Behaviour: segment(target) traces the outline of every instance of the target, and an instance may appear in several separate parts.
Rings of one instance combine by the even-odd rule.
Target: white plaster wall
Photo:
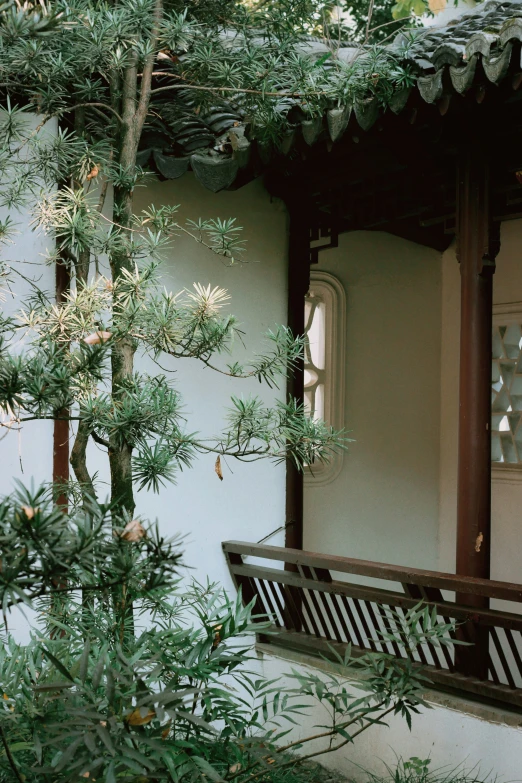
[[[306,486],[305,494],[304,546],[311,550],[385,562],[429,568],[436,567],[439,496],[439,450],[441,281],[440,253],[384,233],[372,232],[354,232],[340,236],[339,247],[320,254],[318,267],[337,276],[346,290],[346,377],[345,426],[355,440],[345,455],[341,473],[333,482],[323,487]]]
[[[286,247],[287,243],[286,212],[281,202],[272,202],[261,182],[256,181],[237,191],[211,194],[190,173],[179,180],[155,184],[137,193],[136,211],[148,204],[181,204],[180,218],[236,217],[238,224],[244,228],[249,263],[239,267],[225,266],[223,260],[185,236],[177,238],[165,265],[165,284],[174,291],[190,286],[195,282],[227,288],[232,297],[230,309],[238,318],[243,331],[246,348],[237,343],[233,356],[243,360],[263,349],[263,334],[277,324],[286,324],[287,307]],[[246,464],[227,459],[222,465],[224,480],[220,482],[214,471],[215,456],[200,456],[194,468],[180,473],[176,486],[170,486],[157,495],[142,492],[137,494],[137,511],[147,517],[159,519],[162,530],[169,534],[182,533],[185,558],[191,574],[202,580],[209,578],[232,588],[220,543],[228,539],[257,541],[285,523],[285,468],[265,461]],[[219,432],[231,396],[258,394],[269,404],[280,392],[272,392],[255,381],[234,380],[213,373],[194,360],[184,360],[170,363],[162,360],[163,366],[176,368],[174,379],[183,396],[189,431],[197,430],[211,435]],[[284,537],[280,534],[270,541],[281,545]],[[223,363],[230,362],[230,357],[223,357]]]
[[[46,265],[44,257],[50,244],[41,233],[33,230],[32,224],[34,204],[28,203],[23,209],[10,211],[0,207],[0,220],[4,221],[9,214],[17,232],[9,244],[0,246],[0,262],[8,264],[12,270],[9,285],[3,288],[0,306],[4,315],[14,315],[26,306],[27,300],[36,284],[44,290],[54,290],[54,269]],[[26,424],[26,429],[19,431],[0,428],[0,497],[13,491],[16,478],[27,486],[38,486],[52,477],[53,424],[46,421],[37,421]],[[29,609],[14,610],[9,620],[9,627],[21,641],[29,637],[29,623],[33,616]],[[42,136],[55,132],[56,122],[51,121],[38,133]],[[37,127],[39,121],[36,117],[28,118],[29,130]],[[23,350],[23,342],[18,341],[15,346],[16,351]]]
[[[454,571],[455,565],[457,468],[458,442],[458,387],[460,308],[460,276],[454,245],[445,252],[442,261],[442,319],[441,374],[440,519],[440,545],[439,568],[445,571]],[[492,479],[492,549],[491,578],[522,583],[520,556],[522,544],[522,474],[519,482],[509,483]],[[494,277],[493,299],[495,305],[522,301],[522,220],[503,222],[501,229],[501,247]]]
[[[54,288],[54,269],[45,265],[45,253],[48,248],[48,242],[42,233],[32,230],[32,223],[34,204],[28,203],[26,207],[19,210],[9,210],[5,207],[0,208],[0,220],[4,221],[9,216],[13,223],[17,233],[8,244],[0,245],[0,262],[8,264],[12,270],[9,286],[4,287],[0,301],[0,306],[4,315],[13,315],[26,306],[27,298],[33,289],[31,280],[45,290]],[[14,432],[7,433],[2,427],[0,431],[0,496],[12,490],[14,477],[26,483],[34,480],[36,486],[50,477],[49,466],[52,462],[52,437],[53,427],[51,422],[32,422],[30,439]],[[56,122],[50,121],[38,134],[42,137],[55,132]],[[36,129],[39,120],[35,117],[31,117],[27,119],[28,130]],[[17,343],[16,350],[23,350],[23,344]]]
[[[246,348],[238,340],[233,352],[234,358],[245,361],[264,346],[263,335],[269,328],[286,323],[287,282],[286,277],[287,224],[285,210],[281,202],[273,202],[259,180],[235,192],[213,194],[203,188],[190,173],[177,182],[155,182],[136,191],[136,210],[150,205],[181,204],[180,218],[236,217],[247,241],[246,265],[227,267],[223,260],[187,237],[179,237],[167,254],[163,277],[164,285],[175,292],[196,282],[227,288],[232,297],[229,310],[238,317]],[[221,541],[234,538],[257,541],[284,523],[285,503],[285,468],[265,461],[247,464],[228,459],[222,462],[224,480],[220,482],[214,470],[215,456],[199,457],[193,469],[180,473],[176,485],[168,485],[158,496],[144,491],[136,494],[137,513],[146,519],[157,519],[165,536],[181,535],[188,575],[205,582],[209,578],[233,589],[221,549]],[[168,357],[160,362],[172,372],[172,377],[183,398],[188,432],[200,431],[210,437],[220,432],[231,396],[259,394],[268,405],[280,394],[254,381],[231,380],[204,368],[195,360],[169,361]],[[21,434],[10,433],[0,444],[0,494],[10,492],[14,477],[37,485],[52,478],[52,424],[31,422],[25,425]],[[22,260],[21,270],[50,292],[54,292],[54,270],[37,265],[45,246],[45,238],[28,230],[29,216],[21,215],[22,231],[15,244],[1,257]],[[108,494],[108,459],[96,445],[91,444],[88,455],[88,470],[98,474],[101,499]],[[29,286],[15,278],[16,299],[7,302],[4,308],[14,310],[22,305]],[[149,359],[137,357],[137,371],[161,372]],[[16,618],[13,629],[21,632],[27,628],[27,620]],[[284,542],[281,534],[270,540],[276,544]],[[224,355],[223,366],[232,359]],[[23,474],[18,454],[22,456]]]
[[[446,773],[459,765],[473,771],[472,780],[485,781],[492,772],[490,783],[520,783],[522,779],[522,724],[517,725],[509,718],[486,708],[470,707],[469,711],[440,705],[427,695],[427,700],[432,707],[413,717],[411,733],[402,718],[392,716],[387,726],[375,726],[336,753],[323,755],[318,760],[325,766],[341,773],[356,783],[367,782],[369,773],[386,775],[385,764],[394,769],[398,756],[406,760],[414,756],[423,759],[431,758],[431,770],[443,768]],[[317,668],[264,652],[260,655],[261,671],[266,677],[276,680],[281,690],[296,687],[296,681],[287,675],[293,672],[323,676]],[[329,725],[326,713],[315,705],[308,714],[300,717],[297,725],[285,739],[285,743],[318,733],[317,725]],[[306,746],[307,752],[324,747],[312,743]],[[363,694],[353,684],[355,693]],[[307,702],[300,696],[300,704]]]
[[[383,233],[356,232],[340,236],[339,248],[320,253],[319,268],[337,276],[346,290],[347,304],[345,425],[356,442],[350,445],[339,477],[325,487],[305,487],[305,548],[317,551],[448,571],[455,569],[460,303],[460,273],[453,243],[444,255]],[[522,475],[520,483],[492,482],[492,578],[521,582],[519,553],[522,545]],[[494,304],[522,301],[522,220],[502,224],[501,245],[494,282]]]
[[[0,496],[12,490],[14,477],[27,484],[33,481],[37,485],[49,479],[52,473],[53,426],[51,422],[37,421],[26,424],[23,432],[0,430]],[[54,283],[54,270],[44,264],[43,256],[46,249],[46,238],[27,228],[31,218],[30,208],[12,216],[19,232],[12,245],[4,246],[0,251],[0,261],[8,263],[12,268],[9,290],[4,290],[3,295],[6,299],[0,303],[3,313],[13,315],[25,306],[26,301],[31,292],[32,285],[18,273],[23,274],[25,278],[35,281],[45,290],[52,290]],[[7,213],[3,208],[0,212],[0,220],[5,219]],[[16,343],[16,350],[23,350],[23,343]]]

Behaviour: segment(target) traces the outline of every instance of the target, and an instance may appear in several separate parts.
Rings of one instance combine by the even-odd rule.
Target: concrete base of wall
[[[358,783],[367,780],[367,773],[385,774],[387,765],[393,768],[399,756],[406,760],[411,757],[431,758],[431,770],[443,769],[447,772],[458,766],[462,769],[473,770],[473,779],[478,782],[496,777],[499,783],[520,783],[522,779],[522,715],[498,708],[478,704],[466,699],[429,690],[423,696],[430,707],[414,718],[411,733],[403,719],[392,717],[387,726],[375,726],[335,754],[321,756],[321,763]],[[258,644],[256,648],[263,675],[271,679],[279,679],[282,689],[296,687],[296,682],[291,680],[292,671],[330,674],[338,670],[331,664],[303,654],[280,650],[271,645]],[[311,708],[308,714],[299,719],[300,725],[293,730],[289,741],[315,734],[314,726],[328,722],[322,709]]]

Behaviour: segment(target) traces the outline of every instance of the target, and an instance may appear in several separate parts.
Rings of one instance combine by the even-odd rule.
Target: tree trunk
[[[121,101],[119,97],[120,80],[116,78],[111,79],[111,92],[113,100],[113,107],[121,116],[119,140],[114,158],[119,167],[123,180],[127,179],[128,184],[114,187],[113,222],[121,232],[121,249],[111,254],[110,261],[113,284],[113,329],[119,333],[117,310],[118,282],[125,270],[130,271],[133,264],[131,250],[133,209],[132,202],[137,150],[148,110],[158,31],[162,13],[162,0],[155,0],[150,50],[143,67],[140,87],[138,83],[138,71],[136,59],[130,62],[123,75],[121,82]],[[111,481],[111,503],[116,517],[124,514],[131,520],[135,507],[132,477],[132,446],[123,435],[112,434],[109,439],[109,458]],[[136,345],[134,339],[127,335],[121,334],[113,343],[111,355],[112,401],[115,408],[122,402],[133,379]],[[125,584],[113,591],[113,600],[119,628],[120,642],[125,647],[125,642],[134,632],[132,599]]]
[[[86,454],[90,431],[84,421],[80,419],[70,457],[70,462],[81,490],[84,505],[96,499],[95,489],[87,467]],[[90,250],[86,249],[79,252],[74,261],[76,284],[77,290],[88,283],[90,264]],[[75,131],[78,136],[83,135],[85,128],[85,113],[83,108],[78,108],[75,113]],[[80,189],[84,184],[80,181],[73,181],[71,186],[75,189]]]
[[[68,509],[68,501],[67,486],[69,479],[69,418],[70,412],[69,408],[65,407],[56,411],[53,430],[53,493],[55,503],[63,509],[66,514]],[[56,262],[56,302],[58,306],[64,302],[65,294],[69,291],[70,283],[70,271],[63,257]]]
[[[111,435],[110,439],[109,456],[111,479],[111,497],[116,509],[121,512],[126,511],[131,518],[135,507],[132,479],[132,446],[123,437]],[[111,257],[111,269],[116,298],[118,296],[116,284],[123,271],[131,268],[130,253],[124,248],[130,244],[132,219],[132,191],[122,188],[115,188],[114,197],[114,222],[121,226],[124,249]],[[135,341],[130,337],[124,336],[116,340],[112,348],[111,359],[113,405],[117,406],[125,395],[128,382],[132,380],[134,368]],[[130,175],[135,172],[136,146],[133,124],[123,136],[120,165]],[[116,316],[114,325],[117,329],[118,325]]]
[[[138,82],[138,70],[136,61],[130,63],[124,72],[121,84],[121,104],[112,107],[121,111],[121,122],[118,162],[122,173],[132,182],[136,167],[136,156],[143,127],[148,113],[155,56],[159,27],[163,12],[163,0],[155,0],[150,41],[150,53],[143,64],[140,86]],[[116,510],[124,511],[132,518],[135,507],[132,479],[132,446],[123,439],[110,436],[109,457],[111,477],[111,498]],[[123,250],[112,254],[110,261],[114,286],[124,270],[130,270],[132,265],[131,253],[126,249],[130,244],[132,236],[132,186],[114,188],[113,222],[122,230]],[[111,359],[113,404],[117,405],[126,392],[126,384],[133,379],[135,343],[131,337],[122,336],[113,344]],[[111,80],[113,99],[117,104],[117,80]]]

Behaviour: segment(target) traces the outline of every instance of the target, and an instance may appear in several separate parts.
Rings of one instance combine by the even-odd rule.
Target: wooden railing
[[[245,604],[256,598],[255,612],[270,616],[274,625],[273,632],[263,637],[265,641],[303,651],[326,655],[331,647],[340,649],[351,643],[355,652],[372,650],[410,658],[427,669],[427,675],[436,687],[467,693],[483,700],[503,702],[522,710],[522,585],[490,580],[475,579],[448,574],[271,546],[232,541],[222,544],[236,588],[241,587]],[[436,645],[425,642],[413,653],[397,643],[385,640],[382,634],[390,631],[390,607],[400,613],[422,602],[436,609],[438,621],[442,624],[455,623],[457,632],[448,632],[448,645]],[[345,575],[364,578],[365,583],[345,580]],[[454,644],[455,637],[473,646]],[[503,602],[509,602],[509,611],[505,611]]]

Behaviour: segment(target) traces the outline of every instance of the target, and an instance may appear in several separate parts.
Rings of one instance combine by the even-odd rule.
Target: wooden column
[[[294,194],[285,199],[289,214],[288,277],[288,325],[294,335],[303,335],[305,326],[304,317],[304,300],[309,287],[310,273],[309,259],[310,253],[310,230],[307,205]],[[287,460],[286,489],[286,525],[285,544],[287,548],[303,549],[303,474],[291,462]],[[304,401],[304,363],[302,362],[287,378],[287,395]]]
[[[491,524],[491,368],[492,346],[492,296],[496,254],[498,250],[498,237],[492,227],[489,199],[489,166],[483,150],[471,140],[460,159],[457,194],[457,235],[461,280],[460,378],[457,520],[457,547],[456,570],[459,575],[482,578],[490,578]],[[488,640],[482,629],[469,624],[467,630],[468,638],[474,642],[474,648],[460,648],[457,657],[458,670],[484,679],[487,675],[487,660]],[[469,594],[457,597],[460,602],[477,607],[487,606],[487,599]]]
[[[53,484],[63,485],[69,478],[69,420],[57,419],[54,421],[53,442]],[[68,268],[64,262],[58,260],[56,264],[55,291],[57,305],[64,301],[64,295],[69,288],[70,282],[70,276]],[[66,511],[68,506],[67,496],[63,492],[55,496],[55,502]],[[65,408],[57,411],[57,416],[66,418],[69,414],[69,410]]]

